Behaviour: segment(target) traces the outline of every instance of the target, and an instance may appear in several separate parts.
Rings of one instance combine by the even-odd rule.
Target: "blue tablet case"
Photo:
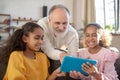
[[[69,56],[65,56],[62,63],[60,67],[60,70],[64,72],[77,71],[81,72],[82,74],[87,76],[89,74],[87,73],[83,70],[82,69],[82,64],[86,63],[87,62],[91,63],[92,65],[96,65],[97,63],[97,61],[95,60],[82,58],[73,57]]]

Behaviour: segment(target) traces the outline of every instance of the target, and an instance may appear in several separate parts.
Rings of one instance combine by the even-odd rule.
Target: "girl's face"
[[[88,45],[86,46],[90,48],[94,48],[98,46],[99,46],[99,41],[101,37],[100,33],[99,35],[99,30],[94,26],[89,26],[86,30],[85,35],[84,33],[85,40],[85,44]]]
[[[43,35],[44,37],[43,32],[43,30],[39,28],[35,28],[34,31],[29,33],[28,36],[23,36],[23,40],[26,44],[26,49],[33,51],[39,51],[40,47],[40,45],[41,45],[43,41]]]

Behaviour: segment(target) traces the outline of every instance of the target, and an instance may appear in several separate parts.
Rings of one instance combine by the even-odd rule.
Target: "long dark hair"
[[[31,22],[27,22],[29,23],[24,24],[21,29],[16,30],[13,34],[8,40],[6,43],[6,45],[3,49],[3,52],[1,57],[0,58],[0,63],[5,63],[7,65],[9,58],[10,54],[14,51],[16,50],[17,51],[24,51],[26,48],[25,44],[26,45],[23,41],[22,38],[23,35],[28,36],[29,32],[33,32],[35,28],[39,28],[43,30],[43,28],[41,28],[38,24]]]

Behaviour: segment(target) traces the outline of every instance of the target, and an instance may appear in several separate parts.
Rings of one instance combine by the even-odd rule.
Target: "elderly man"
[[[55,5],[50,9],[48,17],[45,17],[39,20],[38,23],[42,28],[43,26],[44,32],[44,38],[43,43],[41,47],[42,47],[41,49],[45,52],[50,59],[51,61],[51,71],[52,71],[58,67],[60,66],[60,61],[62,62],[63,57],[66,55],[74,56],[78,55],[76,53],[79,47],[79,40],[77,32],[69,23],[70,16],[70,12],[69,11],[65,6],[61,5]],[[62,80],[71,80],[67,78],[63,78],[65,79],[59,79]]]

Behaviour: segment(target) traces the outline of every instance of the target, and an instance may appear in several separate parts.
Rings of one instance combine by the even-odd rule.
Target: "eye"
[[[38,40],[40,38],[41,37],[36,37],[34,38]]]
[[[89,37],[89,34],[85,34],[85,37]]]
[[[60,23],[61,22],[56,22],[54,23],[59,25]]]
[[[67,22],[64,22],[63,25],[67,25]]]
[[[43,40],[44,36],[43,37],[42,35],[41,40]]]
[[[96,37],[97,37],[97,34],[94,34],[91,36]]]

